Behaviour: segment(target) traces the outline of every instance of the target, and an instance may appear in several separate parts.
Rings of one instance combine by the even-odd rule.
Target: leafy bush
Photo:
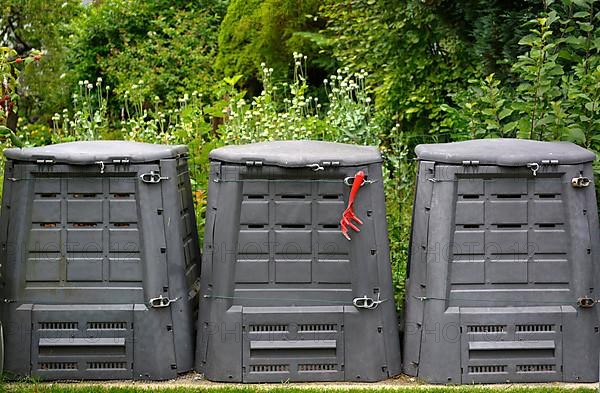
[[[279,81],[287,80],[289,69],[288,64],[293,52],[304,52],[313,62],[310,68],[314,75],[324,76],[322,69],[329,69],[332,65],[329,57],[319,53],[319,48],[299,32],[317,31],[324,26],[322,21],[317,17],[320,1],[314,0],[293,1],[279,0],[231,0],[219,32],[219,49],[215,64],[215,68],[220,75],[226,76],[241,75],[241,84],[255,94],[259,94],[262,71],[261,63],[267,63],[273,70],[269,77]]]
[[[48,121],[52,114],[63,107],[68,103],[69,87],[66,83],[65,77],[68,69],[65,59],[68,53],[65,46],[71,31],[65,22],[77,16],[82,10],[81,1],[75,0],[4,0],[0,9],[0,46],[6,46],[15,51],[18,57],[22,58],[44,52],[44,60],[25,68],[20,76],[20,85],[18,93],[21,109],[19,115],[24,118],[27,122]]]
[[[192,91],[197,91],[207,98],[212,97],[212,66],[216,53],[217,33],[225,3],[220,0],[209,0],[197,2],[159,0],[148,2],[129,0],[116,0],[94,4],[83,14],[72,22],[73,35],[70,45],[71,84],[75,86],[80,80],[101,78],[115,90],[111,106],[115,111],[124,105],[124,93],[129,90],[144,101],[144,105],[153,105],[155,95],[169,108],[177,107],[179,98]]]

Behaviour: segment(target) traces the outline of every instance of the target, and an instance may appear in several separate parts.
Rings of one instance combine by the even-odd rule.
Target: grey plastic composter
[[[7,159],[3,195],[1,229],[3,282],[1,288],[2,310],[5,340],[5,371],[7,375],[31,375],[44,379],[167,379],[193,368],[195,333],[194,311],[198,308],[193,286],[199,274],[200,258],[187,163],[187,147],[112,141],[68,143],[36,148],[5,150]]]
[[[419,169],[414,211],[409,277],[407,281],[404,369],[407,374],[438,383],[482,383],[558,381],[589,382],[598,380],[598,320],[595,302],[600,293],[598,219],[592,173],[594,154],[571,143],[554,143],[509,139],[491,139],[445,144],[417,146]]]
[[[210,153],[211,166],[206,220],[199,332],[196,360],[197,367],[209,380],[247,382],[290,381],[377,381],[397,374],[401,371],[399,342],[391,279],[380,154],[376,148],[314,141],[278,141],[220,148]],[[367,180],[359,183],[353,210],[361,221],[360,232],[350,231],[350,242],[341,234],[340,221],[347,204],[351,186],[355,176],[362,169]]]

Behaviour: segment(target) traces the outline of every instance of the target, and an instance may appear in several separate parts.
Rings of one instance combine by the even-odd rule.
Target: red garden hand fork
[[[348,232],[348,227],[349,227],[357,232],[360,232],[360,230],[356,224],[351,221],[355,221],[357,224],[362,225],[363,223],[356,215],[354,211],[354,201],[357,193],[360,188],[364,183],[365,175],[363,171],[359,171],[355,174],[349,198],[348,206],[342,214],[342,218],[340,222],[342,233],[348,240],[352,240],[351,239]]]

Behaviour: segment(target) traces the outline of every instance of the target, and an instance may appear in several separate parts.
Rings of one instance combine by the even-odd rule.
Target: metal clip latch
[[[94,163],[100,166],[100,174],[104,174],[105,170],[105,165],[103,161],[97,161]]]
[[[315,164],[311,164],[305,165],[310,168],[315,172],[324,170],[325,168],[319,164],[317,163],[313,163]]]
[[[538,163],[532,162],[534,163],[529,163],[527,164],[527,168],[531,169],[533,176],[536,176],[540,166],[539,165]]]
[[[352,186],[354,182],[355,177],[345,177],[343,183],[348,186]],[[376,182],[376,180],[371,180],[363,179],[361,186],[365,185],[366,184],[371,184]]]
[[[163,180],[167,180],[170,178],[166,177],[162,177],[158,171],[152,171],[149,173],[145,173],[141,175],[140,174],[140,179],[145,183],[155,184],[158,183]]]
[[[577,306],[583,308],[590,308],[594,306],[596,302],[595,300],[586,296],[582,297],[577,299]]]
[[[378,292],[377,297],[377,301],[372,298],[366,296],[354,298],[353,301],[353,305],[358,308],[369,309],[373,309],[377,308],[379,304],[380,304],[384,301],[380,299],[380,295]]]
[[[168,297],[164,297],[161,295],[157,297],[149,299],[149,303],[150,307],[155,308],[162,308],[170,306],[173,303],[179,300],[180,296],[174,299],[169,299]]]
[[[572,186],[576,188],[580,188],[587,187],[591,184],[591,180],[586,177],[581,176],[573,178],[572,177],[571,184]]]

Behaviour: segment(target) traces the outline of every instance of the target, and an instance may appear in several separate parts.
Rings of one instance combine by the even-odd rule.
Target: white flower
[[[78,81],[79,86],[83,86],[84,82],[80,80],[79,83]]]

